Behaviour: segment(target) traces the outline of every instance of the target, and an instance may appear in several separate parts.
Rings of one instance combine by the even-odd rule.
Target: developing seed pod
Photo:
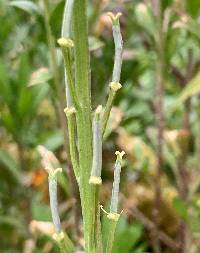
[[[61,32],[61,36],[65,38],[69,38],[70,37],[70,33],[71,19],[73,10],[74,0],[67,0],[65,4],[63,16],[62,28]]]
[[[68,38],[70,37],[71,27],[72,11],[73,13],[74,0],[66,0],[65,3],[62,26],[61,35],[62,38]],[[65,77],[65,87],[67,103],[68,107],[71,106],[72,106],[72,101],[68,85],[67,75],[66,70],[64,71]]]
[[[121,13],[117,13],[115,16],[112,12],[108,12],[108,16],[110,17],[112,21],[112,25],[113,35],[115,46],[115,55],[113,71],[112,80],[114,82],[119,82],[120,80],[121,71],[122,61],[122,60],[123,42],[121,33],[120,28],[120,26],[119,19],[122,14]]]
[[[110,90],[109,95],[104,112],[104,114],[102,120],[102,135],[104,135],[109,117],[112,106],[117,92],[122,86],[120,83],[121,70],[122,62],[123,42],[121,33],[120,28],[120,24],[119,19],[122,14],[118,12],[115,16],[112,12],[108,12],[108,16],[111,18],[112,24],[113,35],[115,47],[114,65],[113,67],[112,80],[110,84]]]
[[[47,169],[47,170],[49,174],[48,180],[49,184],[49,189],[50,205],[52,218],[55,230],[55,231],[57,234],[61,233],[61,224],[58,209],[57,192],[57,175],[55,175],[59,172],[62,172],[62,169],[60,168],[58,168],[54,170],[50,169],[52,170]]]
[[[68,107],[71,107],[72,105],[73,104],[76,108],[79,107],[79,101],[77,96],[75,87],[74,82],[72,67],[71,52],[71,50],[74,46],[74,41],[69,38],[59,38],[57,41],[57,42],[61,48],[65,66],[65,74],[67,83],[66,84],[66,88],[67,88],[69,93],[69,97],[67,96],[68,101],[67,103]],[[71,103],[72,101],[72,104]]]
[[[101,175],[102,165],[102,135],[100,121],[100,114],[102,110],[102,106],[100,104],[96,109],[93,122],[93,157],[91,175],[89,181],[90,184],[97,184],[97,185],[102,183]]]
[[[110,215],[109,213],[108,218],[111,218],[112,214],[117,214],[118,212],[118,206],[119,192],[120,176],[121,170],[122,158],[125,153],[123,150],[120,154],[119,150],[114,153],[117,155],[116,163],[115,161],[114,176],[114,180],[113,184],[112,193],[110,209]]]

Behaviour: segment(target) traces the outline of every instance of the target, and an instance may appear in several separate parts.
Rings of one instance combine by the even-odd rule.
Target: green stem
[[[115,55],[114,64],[113,68],[112,81],[110,85],[110,91],[109,95],[104,112],[104,114],[102,120],[102,135],[104,136],[105,131],[112,107],[117,91],[121,88],[120,79],[122,62],[122,58],[123,44],[122,37],[120,29],[119,17],[121,16],[121,13],[117,13],[115,16],[113,13],[109,12],[108,15],[110,16],[112,23],[113,36],[115,45]]]
[[[75,109],[73,108],[67,108],[63,111],[65,111],[68,121],[68,132],[70,148],[70,155],[71,161],[74,171],[78,184],[79,182],[79,178],[80,174],[78,160],[77,150],[76,143],[76,132],[75,121],[76,123],[75,114]]]
[[[98,207],[97,212],[96,227],[97,227],[96,232],[97,232],[96,235],[97,251],[99,253],[103,253],[103,249],[102,234],[101,227],[100,212],[100,208],[99,201],[97,198],[98,203],[96,204],[98,204],[97,209]],[[99,189],[97,189],[97,197],[99,193],[99,191],[98,193]]]
[[[53,236],[55,240],[56,240],[58,245],[60,249],[60,253],[73,253],[75,252],[73,243],[72,242],[66,233],[62,232],[58,234],[54,234]]]
[[[108,238],[106,242],[106,246],[105,253],[111,253],[112,251],[114,241],[114,237],[117,224],[118,221],[113,220],[109,219],[109,223],[107,231],[107,235],[106,237]]]
[[[104,135],[108,121],[110,114],[113,104],[116,94],[116,91],[111,90],[109,94],[108,98],[104,112],[102,120],[102,134],[104,137]]]
[[[50,65],[51,71],[53,75],[54,86],[57,94],[56,104],[57,106],[60,124],[63,130],[64,138],[64,148],[68,155],[69,152],[67,136],[66,119],[63,111],[66,106],[66,101],[65,96],[61,83],[58,64],[56,56],[56,52],[55,39],[54,39],[50,24],[49,4],[49,0],[43,0],[44,8],[45,26],[48,46],[50,53],[49,61]],[[76,199],[76,191],[77,187],[73,172],[70,167],[67,166],[67,170],[66,170],[68,178],[70,179],[70,189],[72,194]],[[78,223],[78,219],[75,215],[75,223]],[[75,205],[74,209],[74,213],[77,214],[76,207]]]
[[[91,99],[90,88],[89,72],[90,74],[89,67],[89,51],[88,44],[87,23],[86,8],[87,4],[87,0],[75,0],[74,4],[73,21],[74,42],[75,46],[75,69],[76,71],[75,75],[76,79],[77,95],[78,93],[81,100],[81,103],[87,111],[88,112],[90,113]]]
[[[73,47],[73,41],[61,38],[61,39],[58,40],[58,42],[60,45],[62,49],[63,56],[65,65],[65,71],[67,79],[67,82],[69,90],[70,96],[72,99],[73,105],[77,108],[79,107],[79,103],[73,79],[71,61],[70,53],[70,48]],[[71,45],[66,45],[69,44]]]
[[[88,46],[87,23],[86,9],[87,5],[87,0],[75,0],[74,4],[73,15],[73,26],[75,53],[75,75],[76,91],[78,95],[81,106],[76,112],[77,128],[78,144],[79,154],[80,176],[80,190],[81,200],[83,219],[84,228],[85,246],[85,253],[92,253],[96,252],[95,237],[95,226],[94,226],[96,217],[95,213],[97,209],[96,207],[95,194],[95,187],[89,184],[89,180],[92,162],[92,137],[91,114],[91,96],[90,92],[89,69],[89,51]]]
[[[102,136],[104,136],[106,128],[110,114],[110,112],[112,108],[114,100],[116,96],[117,91],[121,88],[121,84],[116,82],[112,82],[110,85],[110,91],[109,95],[105,108],[102,120],[101,129],[102,127]]]

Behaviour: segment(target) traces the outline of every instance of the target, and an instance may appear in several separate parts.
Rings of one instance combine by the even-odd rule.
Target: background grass
[[[43,145],[55,155],[64,169],[70,167],[69,158],[64,145],[63,131],[59,114],[61,97],[55,86],[49,64],[49,51],[45,29],[43,1],[16,1],[0,0],[0,9],[0,145],[0,248],[3,253],[59,252],[57,247],[49,236],[52,230],[51,223],[39,223],[34,221],[51,222],[46,175],[36,146]],[[105,14],[107,11],[122,12],[121,25],[124,43],[123,65],[121,82],[123,87],[117,95],[106,135],[106,139],[103,149],[103,178],[104,182],[101,192],[101,202],[105,206],[109,203],[112,184],[114,156],[115,150],[126,150],[125,164],[122,173],[120,206],[124,211],[117,228],[116,239],[113,252],[134,253],[153,252],[153,238],[154,224],[152,214],[154,203],[155,184],[157,176],[157,153],[156,148],[157,140],[156,133],[157,129],[155,103],[156,95],[156,65],[159,60],[155,38],[157,25],[152,15],[152,8],[149,1],[97,1],[89,1],[88,15],[89,23],[89,40],[91,61],[92,98],[93,110],[99,104],[105,104],[112,74],[114,47],[110,22]],[[163,161],[160,182],[162,197],[159,213],[159,228],[165,237],[160,239],[162,252],[179,252],[166,241],[165,236],[170,237],[175,245],[184,245],[182,234],[186,225],[190,253],[200,253],[199,243],[200,229],[200,196],[199,192],[200,174],[199,160],[200,156],[200,109],[199,104],[200,78],[199,74],[200,50],[200,25],[199,20],[200,10],[199,1],[195,0],[186,1],[166,0],[162,3],[162,20],[165,31],[164,36],[165,44],[163,50],[165,67],[164,72],[164,114]],[[59,193],[60,213],[63,226],[81,250],[82,242],[82,228],[80,212],[74,212],[75,202],[79,202],[76,192],[72,192],[69,180],[65,172],[59,179]],[[54,37],[59,39],[64,1],[50,1],[50,23]],[[56,53],[59,69],[60,87],[64,90],[62,58],[58,49]],[[182,188],[186,189],[187,198],[183,196]]]

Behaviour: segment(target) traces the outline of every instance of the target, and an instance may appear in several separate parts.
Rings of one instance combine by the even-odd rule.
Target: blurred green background
[[[49,159],[56,159],[63,169],[70,170],[66,132],[67,123],[62,111],[65,105],[62,57],[56,43],[60,34],[64,1],[56,0],[49,0],[49,8],[45,10],[43,1],[16,1],[0,0],[0,163],[0,253],[45,253],[58,252],[58,248],[51,239],[52,227],[48,195],[47,175],[42,162],[43,154],[38,146],[49,155]],[[101,200],[105,207],[109,202],[112,185],[114,156],[115,150],[125,150],[126,156],[121,183],[121,207],[124,211],[118,225],[113,253],[136,253],[153,252],[153,239],[154,223],[152,217],[155,195],[157,156],[156,150],[157,136],[155,101],[158,95],[156,90],[157,64],[160,60],[156,45],[157,24],[154,18],[151,0],[90,0],[88,11],[89,33],[89,43],[91,59],[92,101],[93,109],[99,104],[105,105],[108,92],[108,85],[112,75],[114,48],[110,21],[106,14],[107,11],[122,12],[121,26],[124,44],[122,75],[121,82],[123,86],[117,96],[110,120],[103,151],[103,172],[104,184],[101,191]],[[188,253],[200,253],[200,247],[200,115],[200,71],[200,0],[161,0],[163,41],[164,83],[164,123],[162,172],[160,176],[161,200],[159,215],[159,222],[161,249],[162,253],[183,252],[182,234],[185,230],[189,248]],[[59,179],[59,199],[62,224],[80,251],[83,243],[79,202],[77,193],[65,172]],[[52,52],[55,57],[57,72],[52,64]],[[185,196],[181,191],[181,184],[185,190]],[[48,34],[49,24],[52,34]]]

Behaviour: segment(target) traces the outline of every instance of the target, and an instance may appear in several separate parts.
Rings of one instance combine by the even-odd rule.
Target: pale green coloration
[[[61,37],[66,39],[70,38],[71,24],[72,14],[73,12],[74,0],[66,0],[65,3],[63,18],[61,34]],[[67,107],[72,106],[72,100],[71,102],[70,92],[68,87],[68,83],[66,69],[64,70],[65,76],[65,89],[66,93]]]
[[[108,213],[102,208],[103,211],[107,214],[108,222],[108,227],[106,232],[107,232],[105,247],[105,253],[111,253],[112,251],[114,240],[114,236],[116,228],[119,218],[121,214],[118,213],[118,206],[119,190],[120,178],[121,168],[122,158],[125,153],[123,150],[120,154],[119,150],[114,153],[118,156],[117,157],[115,164],[114,175],[114,179],[112,193],[110,209],[110,212]]]
[[[76,113],[77,127],[78,149],[79,153],[80,175],[80,191],[81,201],[83,220],[85,243],[85,252],[90,253],[96,252],[95,228],[96,218],[97,203],[96,198],[96,192],[95,187],[89,184],[89,180],[92,163],[92,138],[91,115],[91,97],[90,93],[89,68],[89,55],[88,42],[87,31],[86,0],[76,0],[74,5],[73,26],[74,30],[75,58],[75,79],[77,94],[79,94],[79,98],[81,107]]]
[[[75,119],[75,115],[76,111],[75,108],[71,107],[72,108],[68,107],[70,108],[65,108],[64,111],[67,117],[68,121],[68,133],[70,148],[70,154],[71,160],[75,175],[76,178],[78,183],[79,183],[79,176],[80,171],[79,170],[78,157],[76,145],[75,141],[76,139],[76,134]]]
[[[68,117],[68,128],[72,138],[70,138],[70,151],[76,146],[76,137],[77,139],[79,160],[76,164],[79,164],[79,185],[81,200],[83,218],[85,242],[86,252],[95,252],[96,245],[93,224],[95,223],[96,203],[95,199],[96,193],[94,188],[89,183],[89,179],[92,160],[92,139],[91,116],[91,100],[90,93],[89,70],[89,56],[87,30],[86,0],[75,0],[73,10],[73,28],[74,48],[75,70],[75,79],[76,87],[72,82],[71,69],[70,64],[71,60],[68,52],[62,49],[65,61],[68,90],[72,99],[72,103],[76,110],[76,128],[75,126],[75,118]],[[77,131],[77,137],[74,131],[75,128]],[[74,169],[77,166],[73,164]],[[69,79],[71,83],[68,84]],[[79,94],[77,99],[77,94]],[[70,155],[72,156],[72,151]],[[69,100],[68,105],[69,107]]]
[[[109,12],[108,14],[110,17],[112,21],[113,36],[115,45],[115,56],[114,65],[113,69],[112,82],[120,82],[121,69],[122,63],[122,62],[123,42],[121,33],[120,28],[119,17],[123,14],[119,13],[115,14],[117,15],[112,15],[114,14]]]
[[[62,172],[62,169],[60,168],[54,169],[50,168],[46,168],[46,169],[49,174],[48,178],[49,184],[49,189],[50,205],[52,217],[53,222],[55,230],[56,233],[53,236],[53,237],[57,242],[61,253],[74,253],[73,244],[67,235],[67,234],[62,232],[61,225],[58,208],[57,191],[57,174],[58,172]]]
[[[70,36],[71,23],[72,15],[73,10],[74,0],[67,0],[65,3],[63,18],[62,26],[61,37],[65,38],[69,38]]]
[[[107,232],[107,239],[106,244],[105,253],[111,253],[112,251],[114,241],[114,237],[117,224],[118,220],[110,219],[109,220],[109,224]]]
[[[67,102],[68,106],[65,111],[68,121],[68,125],[70,152],[71,159],[73,167],[78,184],[80,193],[83,221],[83,225],[85,244],[85,253],[103,253],[99,204],[99,183],[101,183],[102,151],[102,136],[105,129],[115,95],[117,91],[121,86],[118,80],[113,80],[110,85],[111,91],[111,100],[109,97],[104,114],[104,121],[102,129],[102,121],[100,116],[101,106],[97,108],[95,113],[92,132],[91,90],[90,77],[89,53],[88,42],[87,19],[87,0],[76,0],[72,1],[68,0],[65,5],[64,18],[62,32],[62,38],[57,41],[62,50],[65,66],[67,96],[67,100],[69,96],[71,100]],[[115,62],[113,70],[119,78],[121,71],[121,52],[119,55],[119,50],[115,50],[115,61],[119,60],[119,64]],[[119,32],[119,15],[117,14],[116,18],[118,21],[113,23],[113,27],[117,24],[117,32]],[[92,184],[90,176],[98,178],[98,184]],[[72,23],[73,33],[73,42],[70,38],[70,23]],[[74,63],[75,75],[72,70],[72,53],[74,53]],[[115,41],[117,48],[119,43]],[[72,16],[72,22],[69,20]],[[114,32],[116,36],[116,31],[112,31]]]
[[[116,153],[117,157],[115,164],[114,173],[114,178],[112,192],[111,202],[110,209],[110,213],[117,213],[118,211],[118,205],[119,191],[120,177],[122,161],[122,157],[124,154],[124,152],[121,152],[121,154],[118,150]]]
[[[50,53],[49,58],[51,71],[53,75],[53,79],[55,88],[55,90],[59,99],[58,98],[58,103],[56,103],[57,111],[58,109],[60,125],[62,126],[64,135],[64,146],[67,153],[68,151],[67,130],[65,126],[66,124],[65,116],[63,112],[63,108],[64,109],[66,105],[65,96],[63,93],[60,77],[59,70],[59,68],[56,55],[56,47],[55,42],[50,24],[50,11],[49,0],[43,0],[44,10],[45,24],[47,40]],[[71,178],[69,170],[67,168],[67,175]]]
[[[78,97],[77,97],[74,83],[72,71],[71,60],[71,55],[70,57],[71,50],[74,46],[74,44],[72,40],[70,39],[61,38],[57,41],[60,46],[62,50],[65,66],[65,70],[67,81],[67,85],[72,102],[73,106],[74,105],[76,109],[79,105]]]
[[[90,178],[89,183],[94,184],[101,184],[102,182],[101,176],[102,164],[102,137],[100,121],[100,114],[102,110],[102,105],[98,106],[95,112],[93,122],[93,157],[91,174]]]
[[[112,106],[117,92],[121,87],[120,80],[122,61],[122,57],[123,45],[122,36],[120,31],[120,27],[119,18],[121,15],[121,13],[117,13],[115,16],[114,14],[109,12],[108,14],[110,17],[112,21],[112,25],[114,41],[115,45],[115,55],[113,71],[112,77],[112,81],[110,84],[110,91],[107,103],[106,104],[102,121],[102,135],[104,135]]]
[[[72,253],[74,252],[74,248],[73,244],[69,238],[67,234],[62,231],[59,233],[55,233],[53,236],[53,238],[57,243],[60,249],[60,253]]]
[[[115,98],[117,91],[122,87],[120,83],[112,82],[110,84],[110,91],[108,99],[106,105],[103,116],[101,125],[102,129],[102,135],[104,135],[106,128],[107,124],[110,114],[110,112],[112,108],[113,102]]]
[[[58,209],[57,192],[57,181],[56,176],[52,176],[50,174],[48,179],[49,183],[49,188],[50,206],[51,210],[52,218],[56,233],[60,233],[61,231],[61,226],[59,214]]]

